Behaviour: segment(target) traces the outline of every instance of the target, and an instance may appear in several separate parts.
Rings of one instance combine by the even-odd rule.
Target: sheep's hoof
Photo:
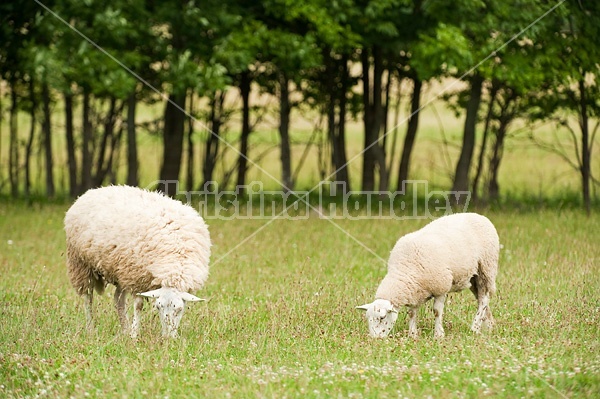
[[[437,339],[442,339],[446,336],[445,335],[444,331],[435,331],[434,334],[434,338]]]
[[[493,330],[495,324],[494,320],[492,320],[486,319],[483,323],[483,328],[489,331]]]

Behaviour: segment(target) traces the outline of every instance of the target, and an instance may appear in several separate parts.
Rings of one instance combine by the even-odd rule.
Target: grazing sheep
[[[444,336],[442,321],[444,302],[448,293],[470,288],[478,301],[478,309],[471,328],[475,333],[479,333],[483,322],[492,327],[493,318],[489,305],[490,295],[494,294],[499,254],[499,240],[495,227],[486,217],[473,213],[462,213],[439,218],[419,230],[401,237],[393,248],[388,263],[388,272],[378,288],[375,301],[356,308],[365,310],[371,336],[378,338],[386,337],[392,329],[397,318],[400,307],[405,306],[409,307],[409,336],[417,337],[417,309],[427,300],[434,298],[435,331],[434,336],[439,339]]]
[[[202,301],[188,292],[202,288],[208,277],[211,242],[207,226],[201,216],[192,208],[162,194],[127,186],[111,186],[89,190],[77,199],[67,212],[64,220],[66,236],[68,276],[77,293],[86,297],[86,313],[88,330],[93,328],[92,307],[94,289],[101,295],[108,283],[116,286],[114,300],[123,331],[135,338],[139,333],[140,317],[144,297],[155,298],[155,305],[159,312],[163,336],[175,337],[187,302]],[[130,330],[125,309],[127,293],[135,294],[133,320]]]

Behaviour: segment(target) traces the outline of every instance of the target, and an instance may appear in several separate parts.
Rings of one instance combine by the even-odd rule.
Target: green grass
[[[600,323],[600,280],[598,276],[600,219],[597,212],[587,219],[579,209],[550,210],[511,209],[482,211],[496,224],[503,245],[498,282],[498,293],[491,304],[498,325],[492,333],[476,336],[468,330],[477,306],[470,292],[454,293],[448,300],[444,321],[446,339],[434,341],[430,304],[421,309],[419,317],[420,339],[408,339],[406,317],[400,316],[392,337],[382,340],[369,339],[364,316],[353,307],[371,300],[385,271],[385,260],[398,237],[427,223],[423,220],[335,220],[337,224],[371,250],[372,254],[325,219],[275,220],[236,248],[268,220],[208,220],[214,245],[210,280],[197,294],[211,301],[190,305],[184,315],[178,340],[162,341],[157,314],[147,306],[142,323],[141,337],[136,343],[121,335],[110,294],[96,298],[97,332],[86,333],[83,304],[71,288],[66,275],[62,218],[68,204],[36,204],[32,206],[11,202],[0,203],[0,397],[13,398],[29,397],[216,398],[298,398],[499,397],[592,397],[600,391],[600,345],[597,334]]]

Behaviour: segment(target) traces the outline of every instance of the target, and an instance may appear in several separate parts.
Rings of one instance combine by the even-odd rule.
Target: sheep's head
[[[365,310],[368,323],[370,336],[376,338],[384,338],[388,336],[392,329],[398,317],[398,311],[390,301],[382,299],[376,299],[373,303],[357,306],[357,309]]]
[[[204,300],[186,292],[182,292],[172,288],[162,287],[162,288],[138,294],[138,295],[151,298],[155,298],[155,306],[158,311],[162,326],[162,336],[173,338],[177,337],[177,331],[185,309],[185,302],[195,302]]]

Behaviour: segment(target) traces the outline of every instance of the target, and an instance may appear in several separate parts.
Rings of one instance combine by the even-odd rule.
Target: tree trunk
[[[495,102],[496,98],[496,94],[498,90],[498,86],[493,81],[490,90],[490,96],[488,110],[485,120],[483,133],[483,137],[478,157],[476,172],[474,179],[473,178],[472,197],[473,201],[477,201],[479,197],[478,189],[480,177],[481,177],[483,169],[484,158],[486,150],[487,142],[489,134],[490,125],[493,115],[493,109]]]
[[[499,193],[498,174],[501,160],[502,160],[504,140],[508,126],[507,120],[501,118],[496,134],[496,138],[492,152],[492,155],[490,159],[489,170],[490,176],[488,184],[488,197],[490,201],[496,201],[499,197]]]
[[[326,102],[325,109],[327,124],[327,137],[331,145],[331,165],[334,170],[334,179],[337,180],[337,168],[339,160],[338,148],[336,144],[336,131],[337,127],[336,118],[336,104],[337,100],[336,85],[337,83],[335,79],[336,75],[335,64],[335,60],[331,53],[331,49],[328,47],[323,50],[323,55],[325,70],[324,84],[325,86]]]
[[[165,108],[164,117],[163,150],[163,158],[159,178],[160,181],[158,189],[167,195],[174,196],[177,192],[182,158],[184,129],[184,122],[185,114],[181,111],[185,109],[186,91],[182,90],[183,91],[170,94]]]
[[[137,102],[135,89],[130,95],[127,101],[127,163],[128,167],[127,174],[127,180],[126,178],[127,185],[134,186],[139,186],[139,174],[138,170],[139,166],[136,130],[136,108]]]
[[[214,170],[216,166],[219,148],[219,144],[220,128],[222,124],[222,109],[224,101],[225,92],[218,91],[213,94],[213,97],[211,103],[210,126],[210,131],[206,141],[204,162],[203,163],[203,187],[208,183],[214,180]]]
[[[108,163],[106,155],[108,149],[108,144],[113,141],[116,113],[117,115],[116,99],[114,96],[110,98],[110,103],[108,112],[104,120],[103,133],[98,151],[98,155],[96,161],[96,166],[93,180],[93,186],[97,187],[102,185],[110,168],[107,164]]]
[[[123,128],[122,123],[116,133],[114,133],[114,125],[113,128],[113,133],[110,138],[110,144],[108,156],[103,172],[104,177],[109,176],[111,184],[115,184],[116,174],[113,167],[115,156],[119,154],[120,145],[123,133]],[[122,112],[122,107],[120,107],[118,112],[119,116]]]
[[[476,135],[476,128],[478,116],[478,112],[481,100],[481,94],[483,82],[483,78],[479,74],[475,74],[471,79],[470,97],[466,107],[466,115],[463,136],[463,141],[460,156],[456,168],[452,191],[469,191],[469,173],[471,165],[475,143]],[[466,200],[466,196],[456,196],[458,201]]]
[[[186,191],[193,191],[195,183],[194,152],[194,145],[193,141],[194,125],[195,117],[188,117],[187,121],[186,140],[187,159],[186,166]],[[189,94],[189,109],[188,114],[194,116],[194,91],[190,89]]]
[[[242,101],[242,119],[240,143],[240,153],[237,165],[237,187],[240,191],[242,196],[244,192],[243,188],[246,184],[247,163],[248,155],[249,136],[251,132],[250,119],[250,103],[251,79],[249,71],[244,71],[241,75],[239,88]]]
[[[363,191],[373,191],[375,188],[375,166],[378,165],[379,175],[379,191],[386,191],[388,187],[388,173],[385,161],[385,151],[379,143],[379,137],[385,116],[382,98],[383,93],[382,84],[383,72],[384,72],[382,51],[380,47],[375,45],[372,50],[373,60],[373,78],[371,84],[370,73],[370,64],[368,50],[364,49],[361,55],[361,59],[363,70],[363,99],[364,115],[365,137],[365,150],[363,156]]]
[[[346,192],[350,190],[349,185],[348,173],[345,143],[345,126],[346,106],[347,102],[346,95],[348,88],[348,78],[347,55],[343,55],[339,61],[331,55],[330,50],[326,50],[324,56],[326,60],[326,81],[327,103],[326,107],[327,121],[327,129],[328,139],[331,145],[331,163],[334,170],[334,181],[344,183]]]
[[[92,187],[92,155],[91,148],[93,137],[92,126],[90,118],[90,97],[89,90],[84,88],[83,97],[82,109],[83,123],[82,121],[83,129],[82,152],[82,179],[81,186],[78,191],[81,193]]]
[[[2,153],[3,155],[2,146],[2,141],[3,135],[2,130],[3,108],[3,93],[0,87],[0,165],[2,164]],[[1,192],[4,184],[4,183],[2,175],[3,175],[2,168],[0,167],[0,190]]]
[[[9,179],[11,190],[11,194],[14,198],[18,196],[19,182],[19,159],[18,136],[18,119],[17,121],[18,113],[18,98],[16,90],[16,80],[12,79],[10,83],[11,99],[11,105],[9,119]]]
[[[290,118],[291,108],[289,96],[289,79],[282,72],[280,75],[280,106],[279,111],[280,121],[279,130],[281,142],[281,147],[280,156],[282,167],[282,181],[284,192],[293,191],[294,182],[292,181],[291,158],[291,149],[289,133]]]
[[[29,92],[31,104],[30,117],[31,122],[30,129],[30,133],[26,144],[25,151],[25,162],[24,160],[25,168],[25,185],[24,189],[25,193],[25,197],[29,199],[31,192],[31,157],[34,139],[35,137],[36,117],[37,103],[37,99],[35,93],[35,85],[32,77],[29,82]]]
[[[373,146],[369,147],[375,139],[373,129],[374,111],[371,98],[372,98],[370,72],[370,67],[369,52],[367,48],[363,48],[361,54],[362,71],[363,93],[363,119],[365,140],[364,145],[365,150],[363,154],[362,183],[362,191],[373,191],[375,186],[375,152]]]
[[[590,183],[591,170],[590,163],[591,154],[589,148],[589,127],[586,100],[587,102],[585,87],[585,80],[583,78],[579,80],[580,102],[580,126],[582,134],[581,139],[581,169],[580,171],[582,179],[582,191],[585,210],[588,216],[591,214]]]
[[[46,194],[48,198],[53,198],[55,195],[55,186],[53,174],[53,163],[52,140],[51,114],[50,103],[51,101],[49,89],[47,82],[42,83],[42,95],[43,117],[43,121],[42,128],[44,140],[45,165],[46,169]]]
[[[65,119],[66,151],[67,151],[67,161],[69,177],[69,193],[71,198],[75,198],[79,194],[77,176],[77,160],[75,154],[75,146],[73,122],[73,97],[71,93],[66,92],[64,93]]]
[[[408,122],[406,135],[403,146],[402,154],[399,167],[399,171],[397,183],[397,189],[402,190],[403,186],[403,182],[407,180],[409,175],[410,160],[413,149],[416,136],[418,129],[420,102],[422,83],[420,79],[416,75],[413,79],[413,89],[411,101],[411,111]]]
[[[341,86],[339,90],[338,119],[337,133],[335,143],[338,148],[337,152],[339,164],[336,167],[336,180],[343,182],[345,182],[347,191],[351,191],[350,184],[350,177],[347,162],[345,132],[346,123],[347,97],[350,81],[348,63],[348,55],[344,54],[340,62],[341,64],[340,70],[341,80]]]
[[[383,75],[384,71],[383,60],[383,55],[380,46],[373,46],[373,62],[374,66],[373,81],[373,102],[374,116],[372,130],[372,137],[375,143],[372,148],[374,152],[376,162],[379,172],[379,191],[384,192],[388,190],[389,181],[387,167],[385,160],[385,147],[379,144],[379,137],[385,120],[387,116],[383,101]]]

